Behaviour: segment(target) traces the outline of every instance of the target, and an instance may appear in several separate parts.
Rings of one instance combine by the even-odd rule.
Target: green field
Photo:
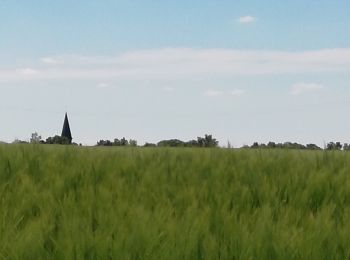
[[[0,259],[350,259],[350,153],[340,152],[276,150],[248,150],[165,148],[92,148],[40,145],[0,145]]]

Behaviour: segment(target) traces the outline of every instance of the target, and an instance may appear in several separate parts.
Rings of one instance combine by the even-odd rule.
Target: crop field
[[[0,145],[0,259],[350,259],[350,153],[333,151],[257,150],[171,148],[95,148],[41,145]]]

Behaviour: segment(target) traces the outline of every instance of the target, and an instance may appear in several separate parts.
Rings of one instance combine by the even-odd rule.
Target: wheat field
[[[0,259],[350,259],[350,153],[333,151],[257,150],[169,148],[106,148],[39,145],[0,145]]]

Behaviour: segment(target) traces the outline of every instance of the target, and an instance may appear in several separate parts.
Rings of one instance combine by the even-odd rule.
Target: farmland
[[[0,145],[0,259],[348,259],[350,255],[350,163],[350,153],[337,151],[313,151],[254,149],[146,148],[93,148],[66,146],[36,145]]]

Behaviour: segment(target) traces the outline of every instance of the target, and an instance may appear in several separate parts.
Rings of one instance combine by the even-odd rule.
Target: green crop
[[[0,259],[350,259],[350,153],[333,151],[253,150],[171,148],[87,148],[67,146],[32,145],[0,145]]]

